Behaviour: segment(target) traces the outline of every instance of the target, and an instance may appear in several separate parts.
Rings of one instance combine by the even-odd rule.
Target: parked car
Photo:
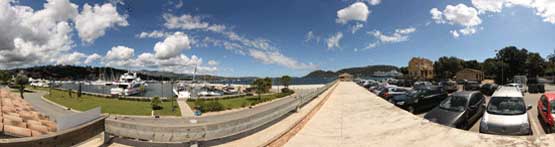
[[[400,87],[396,87],[390,86],[381,91],[378,95],[380,97],[386,100],[388,100],[392,97],[398,95],[404,94],[408,92],[409,90],[410,89]]]
[[[549,134],[549,133],[553,133],[555,129],[555,92],[550,92],[546,93],[541,96],[537,106],[538,118],[544,128],[545,132]]]
[[[526,92],[524,86],[522,84],[518,83],[510,83],[505,85],[511,87],[516,87],[517,89],[523,93],[525,93]]]
[[[463,87],[464,91],[479,91],[480,89],[480,83],[476,81],[467,81],[464,85]]]
[[[544,93],[545,91],[545,87],[544,83],[540,82],[538,79],[539,78],[533,77],[529,77],[528,80],[527,85],[528,89],[527,87],[529,93]]]
[[[418,89],[422,87],[432,86],[433,84],[431,82],[427,81],[416,81],[413,85],[414,89]]]
[[[438,83],[439,86],[443,88],[443,89],[449,93],[450,93],[458,91],[458,87],[456,82],[450,81],[442,81]]]
[[[520,90],[515,87],[508,87],[504,86],[495,91],[490,100],[486,108],[486,111],[483,116],[480,122],[480,126],[479,131],[481,133],[493,134],[508,135],[532,135],[532,129],[531,129],[527,111],[533,107],[530,105],[526,105],[523,99],[523,95]]]
[[[489,96],[490,96],[497,90],[498,86],[497,84],[489,83],[485,83],[487,84],[483,84],[480,89],[480,93],[481,92],[486,95]]]
[[[406,110],[411,113],[414,113],[419,110],[432,108],[436,106],[448,96],[447,92],[444,91],[444,90],[437,86],[427,86],[427,88],[420,89],[411,91],[404,94],[393,96],[389,101],[399,107]]]
[[[465,91],[461,92],[457,92],[452,94],[439,104],[439,106],[433,109],[424,116],[424,118],[433,122],[444,125],[461,129],[469,130],[473,125],[473,124],[477,122],[483,114],[485,110],[485,97],[482,93],[475,91]]]

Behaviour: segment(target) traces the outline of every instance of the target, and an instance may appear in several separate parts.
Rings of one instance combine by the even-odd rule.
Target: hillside
[[[394,70],[399,72],[399,68],[395,66],[387,65],[370,65],[372,66],[360,67],[356,67],[343,69],[336,71],[338,72],[317,70],[310,73],[303,77],[304,78],[334,78],[338,75],[342,73],[347,73],[358,76],[363,77],[367,77],[374,76],[375,71],[376,72],[388,72]]]

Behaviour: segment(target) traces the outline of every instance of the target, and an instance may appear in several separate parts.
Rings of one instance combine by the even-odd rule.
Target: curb
[[[65,110],[69,110],[73,112],[79,113],[83,112],[81,111],[75,110],[64,106],[51,101],[45,98],[44,96],[45,95],[41,96],[41,99],[48,103],[49,103]]]

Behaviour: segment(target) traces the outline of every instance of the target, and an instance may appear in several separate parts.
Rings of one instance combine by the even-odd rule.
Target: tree
[[[3,70],[0,70],[0,83],[6,83],[10,80],[10,76],[8,72]]]
[[[505,81],[508,77],[509,79],[517,75],[525,75],[527,70],[526,66],[526,62],[528,57],[528,51],[525,49],[518,49],[513,46],[509,46],[511,47],[506,47],[498,51],[497,55],[496,56],[498,60],[506,64],[508,64],[508,69],[505,69],[503,75],[504,73]]]
[[[255,91],[258,95],[259,101],[261,98],[261,94],[269,92],[269,91],[271,88],[272,81],[271,78],[267,78],[269,77],[262,79],[257,79],[250,85],[253,86],[255,89]]]
[[[476,69],[478,70],[482,69],[480,67],[480,63],[476,60],[470,60],[468,61],[464,61],[463,63],[463,67],[465,68]]]
[[[503,62],[493,58],[488,58],[481,64],[481,68],[484,73],[486,76],[487,77],[494,78],[497,84],[505,84],[507,77],[505,74],[505,72],[509,69],[509,65]]]
[[[286,75],[285,75],[283,76],[282,76],[280,80],[281,84],[285,85],[283,86],[285,87],[283,88],[288,90],[289,89],[288,85],[289,86],[292,79],[290,76]]]
[[[528,74],[528,76],[543,76],[544,71],[546,66],[546,64],[545,60],[541,57],[539,53],[529,53],[528,57],[526,61],[526,65]]]
[[[29,80],[27,76],[22,72],[21,72],[16,76],[15,83],[17,85],[18,85],[19,90],[21,98],[24,99],[23,92],[24,94],[25,85],[29,83]]]
[[[459,71],[463,69],[463,66],[464,60],[454,57],[448,57],[444,56],[439,58],[438,61],[434,62],[434,72],[436,76],[437,79],[448,79],[453,77]]]

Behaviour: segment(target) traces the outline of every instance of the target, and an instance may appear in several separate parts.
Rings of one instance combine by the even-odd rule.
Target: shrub
[[[207,102],[205,105],[205,108],[207,112],[216,111],[220,111],[224,110],[224,108],[223,104],[219,103],[221,102],[215,101],[209,101],[211,102]]]
[[[161,101],[159,97],[154,97],[151,101],[151,105],[153,110],[159,110],[163,107],[160,106],[162,102]]]

